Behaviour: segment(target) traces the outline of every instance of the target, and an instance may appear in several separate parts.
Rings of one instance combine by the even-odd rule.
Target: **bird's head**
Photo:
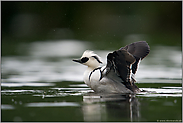
[[[80,63],[89,67],[94,68],[92,69],[99,67],[100,65],[101,64],[102,64],[101,58],[96,54],[92,51],[86,50],[83,54],[81,58],[79,59],[75,59],[72,61]]]

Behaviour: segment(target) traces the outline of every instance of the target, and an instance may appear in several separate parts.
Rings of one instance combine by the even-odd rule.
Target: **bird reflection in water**
[[[135,95],[130,94],[126,95],[111,94],[109,95],[99,95],[95,93],[88,93],[88,94],[83,96],[83,100],[84,104],[82,108],[83,109],[84,121],[138,121],[140,116],[139,110],[139,106],[140,104],[138,100],[135,96]]]

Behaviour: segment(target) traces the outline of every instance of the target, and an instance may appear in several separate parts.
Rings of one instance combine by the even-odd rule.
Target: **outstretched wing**
[[[134,84],[135,80],[132,76],[130,79],[131,71],[131,67],[132,69],[132,73],[135,74],[137,70],[137,65],[138,67],[139,60],[144,58],[149,54],[150,50],[149,46],[148,45],[145,41],[138,41],[140,42],[136,42],[121,48],[120,49],[108,54],[107,59],[107,64],[104,70],[106,70],[106,71],[101,73],[103,73],[103,76],[105,76],[117,82],[122,82],[126,87],[134,92],[137,91],[139,91],[138,87]],[[130,80],[132,77],[132,81]],[[131,66],[132,64],[132,68]]]
[[[107,74],[112,72],[112,74],[115,74],[123,80],[123,82],[128,82],[127,78],[128,79],[129,77],[128,76],[130,73],[130,64],[133,64],[135,62],[135,58],[129,53],[126,50],[122,49],[120,50],[114,51],[113,53],[109,53],[107,57],[106,74],[107,76]]]
[[[135,42],[125,46],[125,47],[120,48],[119,50],[125,50],[131,54],[135,57],[136,61],[132,66],[132,73],[135,74],[137,70],[138,64],[140,59],[142,60],[144,58],[149,54],[150,50],[150,48],[147,42],[145,41],[137,41],[139,42]]]

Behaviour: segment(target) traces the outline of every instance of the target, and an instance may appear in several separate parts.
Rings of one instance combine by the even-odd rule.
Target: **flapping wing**
[[[131,66],[129,65],[135,62],[135,58],[129,53],[125,50],[121,49],[121,50],[114,51],[113,53],[109,53],[107,57],[107,61],[106,70],[107,70],[106,75],[111,72],[115,73],[118,77],[119,77],[125,82],[129,81],[126,79],[130,78],[127,76],[131,73],[129,73],[130,71],[128,67]]]
[[[125,47],[120,48],[119,50],[125,50],[127,51],[135,57],[136,61],[132,66],[132,73],[135,74],[137,70],[138,64],[140,59],[142,60],[144,58],[149,54],[150,50],[150,48],[146,41],[137,41],[139,42],[135,42],[125,46]]]

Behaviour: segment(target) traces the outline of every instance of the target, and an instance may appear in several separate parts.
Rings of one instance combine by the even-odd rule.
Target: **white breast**
[[[98,87],[100,83],[99,82],[100,76],[101,78],[101,73],[99,69],[98,69],[94,71],[92,69],[88,68],[87,69],[84,73],[84,81],[91,89],[96,90],[96,87]]]
[[[111,92],[115,91],[116,93],[114,86],[113,86],[110,84],[111,82],[105,78],[105,77],[101,79],[101,71],[106,67],[103,67],[103,69],[102,67],[100,71],[100,69],[96,69],[94,72],[93,70],[89,68],[85,71],[84,76],[84,81],[90,88],[96,92],[109,92],[113,91]]]

